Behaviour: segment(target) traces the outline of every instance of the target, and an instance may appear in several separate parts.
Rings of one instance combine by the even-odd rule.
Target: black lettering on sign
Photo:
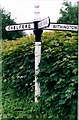
[[[25,25],[25,28],[27,28],[27,25]]]
[[[63,26],[59,25],[58,24],[58,28],[63,28]]]
[[[12,25],[11,28],[12,29],[13,29]]]
[[[28,28],[32,27],[30,26],[32,25],[28,24]]]
[[[70,26],[71,29],[74,29],[74,26]]]
[[[19,30],[21,27],[21,25],[19,25]]]
[[[8,30],[10,30],[10,26],[9,25]]]
[[[22,25],[22,28],[24,28],[24,25]]]
[[[14,28],[15,30],[15,25]]]
[[[77,26],[73,26],[75,27],[73,28],[77,30]]]
[[[53,25],[53,28],[56,28],[56,25]]]
[[[18,30],[18,26],[16,26],[17,31]]]
[[[71,29],[76,29],[74,28],[78,29],[74,26],[70,26]]]

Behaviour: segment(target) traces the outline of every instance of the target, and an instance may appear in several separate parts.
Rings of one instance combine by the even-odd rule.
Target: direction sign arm
[[[5,29],[7,31],[15,31],[22,30],[20,31],[25,30],[33,30],[34,29],[34,25],[33,22],[28,22],[30,23],[23,23],[12,25],[6,26]]]
[[[66,24],[62,24],[54,23],[50,23],[50,26],[46,28],[43,29],[46,30],[61,30],[64,31],[62,30],[73,31],[78,31],[78,25]]]
[[[38,21],[38,26],[39,30],[41,27],[42,29],[48,27],[49,27],[50,23],[50,18],[48,17],[44,19],[42,19],[39,23]]]

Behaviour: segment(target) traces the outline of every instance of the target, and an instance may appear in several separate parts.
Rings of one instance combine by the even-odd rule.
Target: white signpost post
[[[6,26],[5,29],[7,31],[12,31],[27,30],[33,30],[35,35],[35,102],[38,102],[38,96],[40,96],[40,84],[37,79],[38,79],[37,76],[39,72],[39,68],[38,66],[40,62],[41,56],[41,35],[44,29],[45,30],[61,30],[74,31],[78,31],[78,25],[63,24],[51,23],[50,22],[50,18],[48,17],[40,21],[35,19],[35,20],[34,22],[24,23],[14,25]],[[39,8],[39,6],[38,6],[35,8]],[[39,13],[38,11],[37,13]]]
[[[38,81],[38,77],[37,77],[39,73],[39,66],[38,68],[41,58],[41,42],[40,41],[38,42],[35,41],[35,102],[38,102],[38,98],[40,95],[40,83]]]
[[[35,40],[35,102],[38,102],[38,98],[40,95],[40,83],[38,81],[38,77],[37,77],[39,73],[39,67],[38,67],[40,62],[41,56],[41,35],[43,31],[42,29],[49,26],[50,24],[50,18],[49,17],[45,19],[44,19],[39,22],[40,21],[36,21],[34,22],[34,26],[35,30],[34,28]]]

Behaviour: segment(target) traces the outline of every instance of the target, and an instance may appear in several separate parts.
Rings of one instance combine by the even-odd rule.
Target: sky
[[[11,18],[15,20],[15,22],[20,23],[22,23],[33,22],[35,18],[35,14],[34,12],[36,11],[34,6],[37,5],[39,5],[40,19],[43,19],[49,16],[50,17],[50,21],[52,22],[56,22],[57,20],[60,16],[60,9],[62,6],[63,0],[0,0],[0,5],[2,9],[3,7],[6,11],[11,12]],[[67,1],[72,2],[73,5],[75,3],[79,1],[77,0],[69,0]],[[27,30],[26,32],[28,32]]]

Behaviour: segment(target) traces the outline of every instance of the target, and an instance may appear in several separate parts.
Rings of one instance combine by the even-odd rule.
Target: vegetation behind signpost
[[[73,6],[71,2],[63,2],[63,6],[60,10],[61,17],[57,20],[57,23],[61,23],[64,24],[62,23],[67,24],[74,24],[78,25],[78,4],[77,3],[74,5]]]
[[[13,117],[16,118],[22,118],[35,119],[39,118],[48,119],[50,118],[56,120],[64,119],[67,120],[74,120],[76,119],[77,111],[77,82],[78,76],[77,71],[78,73],[77,61],[78,63],[77,56],[78,48],[77,44],[78,40],[78,34],[74,32],[74,33],[70,32],[66,32],[52,31],[54,32],[49,32],[43,33],[42,40],[42,54],[40,66],[40,73],[38,77],[38,79],[41,85],[41,96],[40,96],[38,104],[34,103],[34,37],[32,36],[25,38],[18,39],[15,41],[7,41],[3,43],[3,57],[2,55],[3,61],[3,112],[3,117],[7,116],[9,118]]]
[[[22,37],[26,34],[25,33],[21,31],[7,32],[5,29],[6,26],[9,25],[16,24],[16,21],[15,23],[14,19],[11,18],[11,13],[10,12],[6,12],[5,10],[0,8],[0,15],[2,19],[2,39],[5,40],[3,39],[11,40]]]

